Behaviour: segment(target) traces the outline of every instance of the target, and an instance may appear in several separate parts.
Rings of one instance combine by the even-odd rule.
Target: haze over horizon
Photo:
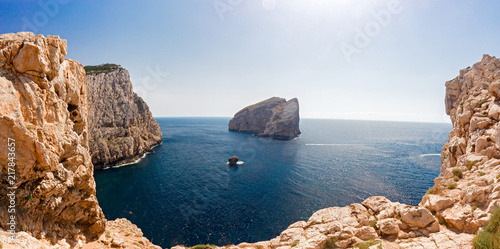
[[[155,117],[184,116],[229,117],[244,107],[274,96],[299,99],[302,118],[353,119],[432,122],[450,122],[444,108],[445,82],[458,75],[460,70],[480,61],[483,54],[500,56],[500,33],[496,32],[500,24],[500,1],[472,1],[350,0],[285,0],[145,1],[48,0],[30,1],[5,0],[0,2],[0,33],[27,31],[45,35],[58,35],[68,41],[68,58],[79,61],[84,65],[115,63],[129,70],[135,91],[147,102]]]

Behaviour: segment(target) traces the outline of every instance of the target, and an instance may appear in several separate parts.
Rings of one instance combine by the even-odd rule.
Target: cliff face
[[[443,146],[441,158],[441,171],[439,176],[434,180],[435,184],[426,194],[418,206],[411,206],[391,201],[381,196],[370,197],[361,203],[355,203],[345,207],[333,207],[320,210],[315,213],[306,221],[300,221],[291,225],[277,237],[271,240],[254,243],[244,243],[230,248],[241,248],[260,247],[264,249],[300,249],[347,248],[356,248],[361,245],[373,245],[370,248],[433,248],[472,248],[472,240],[476,232],[487,223],[494,209],[500,206],[500,123],[500,59],[485,55],[481,61],[468,68],[461,70],[460,75],[446,83],[446,112],[454,123],[448,142]],[[180,246],[175,249],[184,248]]]
[[[88,146],[87,95],[85,84],[85,71],[79,62],[66,59],[66,41],[54,36],[45,37],[27,32],[22,32],[15,34],[0,34],[0,142],[0,207],[0,248],[126,248],[159,248],[143,237],[141,230],[125,219],[106,221],[96,198],[92,164]],[[11,229],[15,229],[17,241],[9,240],[12,235]]]
[[[229,130],[232,131],[252,133],[263,137],[271,137],[279,139],[292,139],[300,134],[299,123],[299,107],[298,100],[295,98],[288,101],[282,98],[274,97],[271,98],[252,105],[248,106],[236,113],[229,123]]]
[[[106,222],[96,199],[92,165],[88,147],[87,108],[86,91],[84,83],[85,73],[80,63],[65,58],[67,46],[65,41],[56,36],[36,36],[31,33],[0,34],[0,142],[0,162],[2,162],[0,170],[0,221],[10,221],[10,215],[15,215],[16,231],[27,231],[37,237],[84,239],[95,239],[104,231]],[[7,196],[11,191],[7,187],[18,187],[15,191],[15,212],[8,212],[8,207],[12,204]],[[11,229],[5,222],[1,222],[0,227],[5,230]],[[15,178],[9,178],[9,172],[15,172]],[[15,166],[10,167],[6,162],[15,162]],[[12,147],[7,144],[12,142],[16,143]]]
[[[500,59],[486,55],[484,55],[481,61],[472,66],[460,71],[460,75],[446,83],[446,112],[450,117],[453,123],[453,128],[448,139],[442,150],[441,174],[435,180],[434,192],[442,199],[451,200],[452,205],[448,208],[438,212],[452,228],[471,233],[476,232],[487,220],[490,214],[500,203],[500,183],[498,178],[500,171],[500,118]]]
[[[120,67],[109,72],[96,74],[90,74],[86,76],[86,82],[88,95],[89,117],[89,129],[90,133],[89,142],[91,156],[95,168],[105,168],[111,166],[132,162],[141,157],[144,153],[152,151],[152,147],[162,142],[162,135],[159,124],[154,120],[147,104],[136,94],[133,91],[128,71]]]

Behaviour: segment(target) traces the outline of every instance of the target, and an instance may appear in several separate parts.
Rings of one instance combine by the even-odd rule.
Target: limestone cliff
[[[411,206],[391,201],[381,196],[370,197],[361,203],[355,203],[345,207],[333,207],[320,210],[315,213],[306,221],[300,221],[291,225],[277,237],[271,240],[254,243],[244,243],[228,248],[297,249],[354,248],[361,246],[373,248],[423,248],[427,249],[440,248],[472,248],[472,240],[476,232],[485,225],[494,209],[500,206],[500,59],[486,55],[480,62],[460,71],[460,75],[446,83],[446,112],[451,118],[453,125],[448,142],[443,146],[441,158],[441,171],[439,176],[434,180],[435,184],[426,194],[418,206]],[[175,249],[184,248],[180,246]]]
[[[88,147],[87,92],[85,85],[85,71],[80,63],[65,58],[67,49],[66,41],[56,36],[44,36],[26,32],[21,33],[0,35],[0,142],[0,221],[0,248],[107,248],[111,246],[121,248],[135,246],[141,248],[159,248],[149,242],[138,228],[125,219],[106,221],[97,201],[92,162]],[[12,227],[16,233],[17,241],[9,241]]]
[[[95,168],[104,168],[116,165],[132,162],[144,155],[147,152],[151,152],[153,147],[162,142],[162,135],[159,124],[153,118],[148,106],[133,90],[128,71],[119,66],[111,67],[110,72],[96,73],[88,73],[86,77],[86,89],[88,93],[89,119],[89,146],[93,164]]]
[[[500,118],[500,59],[486,55],[484,55],[481,61],[468,68],[461,70],[459,75],[446,83],[446,112],[451,118],[453,125],[448,141],[442,149],[442,155],[441,171],[439,177],[435,179],[435,186],[433,190],[441,199],[452,200],[447,203],[452,203],[448,209],[436,210],[438,215],[443,217],[449,226],[461,231],[472,233],[477,231],[486,222],[494,208],[500,205],[500,183],[498,178],[500,171]]]
[[[229,130],[232,131],[252,133],[263,137],[271,137],[279,139],[292,139],[300,134],[299,123],[299,107],[298,100],[295,98],[287,101],[283,98],[274,97],[246,107],[236,113],[229,123]]]
[[[2,165],[0,169],[0,221],[0,227],[5,230],[9,228],[6,224],[9,218],[7,193],[11,192],[6,187],[16,187],[15,219],[17,231],[26,231],[37,237],[84,239],[96,239],[105,229],[105,219],[96,199],[92,165],[88,147],[88,140],[86,88],[84,84],[85,72],[80,63],[64,58],[67,50],[66,41],[56,36],[45,37],[28,33],[0,34],[0,142],[0,161]],[[7,181],[9,172],[15,171],[15,178],[12,183]],[[9,155],[11,148],[8,144],[15,139],[15,153]],[[11,157],[16,165],[11,168],[6,164]]]

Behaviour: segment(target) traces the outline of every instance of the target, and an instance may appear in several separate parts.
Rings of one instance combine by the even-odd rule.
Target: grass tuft
[[[471,170],[472,168],[477,162],[473,161],[469,162],[468,162],[465,164],[468,170]]]
[[[500,248],[500,208],[496,208],[490,218],[483,230],[477,234],[473,241],[473,249],[496,249]]]
[[[482,171],[481,172],[480,170],[479,175],[482,176],[486,175],[486,173]]]
[[[462,170],[463,169],[457,168],[453,168],[452,171],[453,175],[459,178],[462,178],[463,177]]]
[[[434,186],[430,188],[426,191],[425,195],[426,193],[426,195],[429,194],[433,194],[434,192]]]
[[[200,245],[196,245],[192,247],[190,248],[192,249],[211,249],[216,247],[215,245],[211,244],[198,244]]]
[[[337,248],[336,244],[337,240],[338,239],[334,237],[330,237],[326,240],[325,245],[325,249],[333,249]]]
[[[297,241],[296,239],[291,245],[291,247],[294,247],[298,245],[299,243],[298,239]]]
[[[381,242],[379,241],[377,241],[373,239],[370,240],[365,242],[364,242],[358,245],[358,248],[361,249],[365,249],[369,248],[369,247],[377,244]]]
[[[444,217],[440,216],[437,216],[437,219],[440,225],[446,226],[447,224],[446,219],[445,221]]]
[[[450,189],[455,189],[457,186],[455,182],[451,182],[447,184],[447,188]]]
[[[479,206],[475,205],[471,207],[471,212],[473,213],[478,207]]]

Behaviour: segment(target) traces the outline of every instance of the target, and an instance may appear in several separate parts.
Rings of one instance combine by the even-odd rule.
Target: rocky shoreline
[[[88,94],[102,94],[101,87],[87,89],[84,69],[80,63],[65,58],[67,50],[66,41],[56,36],[45,37],[26,32],[0,35],[0,131],[1,141],[16,140],[16,182],[0,181],[0,220],[9,220],[7,189],[15,186],[17,218],[17,242],[8,244],[9,228],[5,223],[0,223],[0,248],[159,248],[143,237],[141,230],[124,218],[107,222],[97,201],[89,144],[92,139],[92,120],[89,102],[96,107],[107,104],[100,100],[88,100]],[[472,240],[476,232],[481,230],[500,203],[500,59],[485,54],[481,61],[468,68],[461,70],[459,75],[446,83],[446,112],[452,120],[453,128],[441,154],[441,172],[419,205],[411,206],[391,201],[381,196],[368,197],[364,202],[342,207],[331,207],[317,211],[306,221],[299,221],[291,225],[277,237],[267,241],[225,246],[216,248],[297,249],[354,248],[362,245],[371,248],[472,248]],[[121,96],[119,108],[111,110],[129,118],[138,117],[150,128],[156,129],[143,102]],[[110,111],[101,113],[105,117],[99,127],[131,127],[134,122],[126,123],[115,120]],[[127,145],[132,145],[137,131],[118,128]],[[131,100],[142,111],[131,117],[125,110]],[[111,73],[122,82],[128,81],[128,73],[120,69]],[[0,152],[0,161],[8,161],[8,148],[3,146]],[[6,165],[1,165],[0,178],[7,179],[9,170]],[[103,87],[107,76],[100,74],[93,80]],[[119,151],[133,152],[134,145]],[[100,135],[114,134],[115,130],[110,130]],[[123,89],[130,93],[131,87],[124,85]],[[176,249],[187,248],[176,245]]]

